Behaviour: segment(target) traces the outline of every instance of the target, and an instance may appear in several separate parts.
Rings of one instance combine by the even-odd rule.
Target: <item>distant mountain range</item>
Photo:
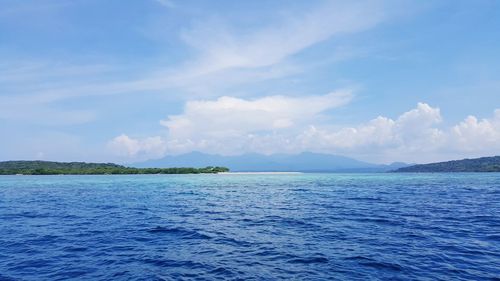
[[[232,171],[246,171],[250,172],[261,171],[266,172],[279,171],[302,172],[384,172],[393,170],[410,165],[403,163],[395,163],[388,165],[374,164],[360,161],[347,157],[328,154],[305,152],[298,154],[274,154],[270,155],[254,154],[246,154],[235,156],[226,156],[207,154],[199,152],[193,152],[174,156],[167,156],[161,159],[151,160],[144,162],[131,164],[131,166],[142,168],[159,167],[157,168],[172,167],[195,167],[218,166],[228,167]]]
[[[500,156],[495,156],[493,157],[486,157],[471,159],[466,159],[426,164],[422,164],[404,167],[395,170],[395,172],[500,172]]]

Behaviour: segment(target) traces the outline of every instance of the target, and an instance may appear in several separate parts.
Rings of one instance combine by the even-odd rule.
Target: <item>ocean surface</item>
[[[0,176],[0,280],[336,280],[500,280],[500,174],[465,174],[311,174],[289,175],[145,175],[123,176]]]

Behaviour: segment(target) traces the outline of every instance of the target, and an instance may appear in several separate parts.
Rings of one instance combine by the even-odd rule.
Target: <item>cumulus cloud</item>
[[[468,117],[457,125],[447,128],[440,127],[443,118],[439,108],[433,107],[425,103],[418,103],[416,107],[393,119],[383,116],[379,116],[365,123],[355,126],[332,129],[331,119],[323,118],[322,112],[344,105],[353,97],[349,91],[340,91],[321,96],[299,97],[271,96],[258,99],[248,100],[231,97],[221,97],[215,100],[197,100],[188,102],[181,114],[171,116],[159,122],[168,129],[167,137],[163,138],[158,137],[139,140],[132,139],[124,135],[117,137],[112,143],[126,152],[122,154],[134,157],[140,154],[152,157],[160,157],[167,153],[172,154],[183,153],[195,150],[211,153],[224,154],[239,154],[249,152],[266,153],[294,153],[309,151],[347,155],[370,161],[399,161],[422,162],[446,159],[450,157],[475,156],[494,154],[500,152],[500,110],[496,110],[492,118],[480,120],[473,116]]]
[[[438,141],[442,132],[432,126],[441,122],[441,116],[439,108],[433,108],[424,103],[418,103],[416,108],[404,113],[395,120],[385,117],[380,116],[364,124],[354,127],[344,128],[338,131],[324,131],[312,130],[313,132],[308,133],[309,137],[314,136],[318,139],[322,139],[326,146],[334,148],[342,148],[379,147],[386,147],[403,146],[419,149],[425,146],[434,146]]]
[[[451,141],[456,149],[467,151],[482,151],[495,150],[500,153],[500,109],[495,110],[493,118],[479,120],[474,116],[469,116],[463,121],[452,128],[450,135]]]
[[[442,119],[439,108],[434,108],[424,103],[418,103],[416,108],[404,113],[395,119],[380,116],[355,127],[345,127],[338,130],[323,129],[312,126],[297,137],[297,139],[300,144],[300,150],[307,150],[354,155],[367,159],[375,158],[382,159],[384,155],[388,155],[393,160],[408,160],[408,154],[413,157],[419,153],[426,153],[434,151],[443,145],[446,139],[446,133],[435,126],[440,123]]]
[[[159,123],[168,128],[170,137],[174,139],[192,139],[238,137],[244,134],[262,131],[269,131],[296,128],[306,122],[310,122],[316,118],[318,114],[326,110],[344,105],[351,100],[352,94],[348,91],[340,91],[321,96],[298,97],[270,96],[258,99],[248,100],[225,96],[213,101],[200,100],[187,102],[183,113],[179,115],[172,115]]]
[[[353,127],[348,127],[337,130],[330,130],[311,127],[297,137],[300,144],[300,150],[311,150],[344,154],[361,157],[367,160],[398,161],[423,162],[445,160],[450,158],[473,157],[498,154],[500,150],[500,110],[496,110],[492,118],[479,121],[473,116],[468,117],[457,125],[447,128],[438,127],[443,119],[439,108],[434,108],[424,103],[418,103],[416,108],[404,113],[395,119],[380,116],[364,124]]]
[[[182,114],[169,116],[159,123],[168,129],[168,137],[164,138],[159,137],[139,139],[121,135],[110,141],[108,145],[114,153],[123,157],[135,158],[149,156],[153,158],[160,157],[167,152],[172,153],[180,153],[195,150],[226,154],[234,154],[251,150],[273,152],[274,147],[284,140],[282,134],[298,133],[304,126],[321,118],[321,112],[344,105],[354,97],[350,91],[344,90],[323,95],[302,97],[271,96],[255,99],[244,99],[226,96],[213,100],[196,100],[187,102]],[[263,136],[269,140],[267,145],[261,144]],[[271,133],[276,136],[264,136]]]

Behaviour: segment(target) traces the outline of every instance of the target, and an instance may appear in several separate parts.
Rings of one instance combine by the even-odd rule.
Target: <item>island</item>
[[[211,166],[202,168],[184,167],[158,168],[137,168],[124,166],[112,163],[96,163],[74,162],[31,161],[5,161],[0,163],[0,175],[84,175],[129,174],[213,174],[230,171],[227,167]]]
[[[495,156],[491,157],[484,157],[472,159],[467,159],[450,161],[433,163],[427,164],[421,164],[405,167],[400,168],[393,171],[394,172],[500,172],[500,156]]]

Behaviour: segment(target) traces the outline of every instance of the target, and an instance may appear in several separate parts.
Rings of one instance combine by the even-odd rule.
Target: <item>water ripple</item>
[[[193,230],[189,230],[175,227],[171,228],[167,227],[166,227],[157,226],[146,231],[150,233],[163,234],[174,235],[180,237],[178,238],[187,239],[211,239],[211,237]]]
[[[60,176],[0,177],[0,280],[260,280],[500,280],[500,174],[304,174],[295,176],[264,175],[224,177],[215,175],[115,176]]]

